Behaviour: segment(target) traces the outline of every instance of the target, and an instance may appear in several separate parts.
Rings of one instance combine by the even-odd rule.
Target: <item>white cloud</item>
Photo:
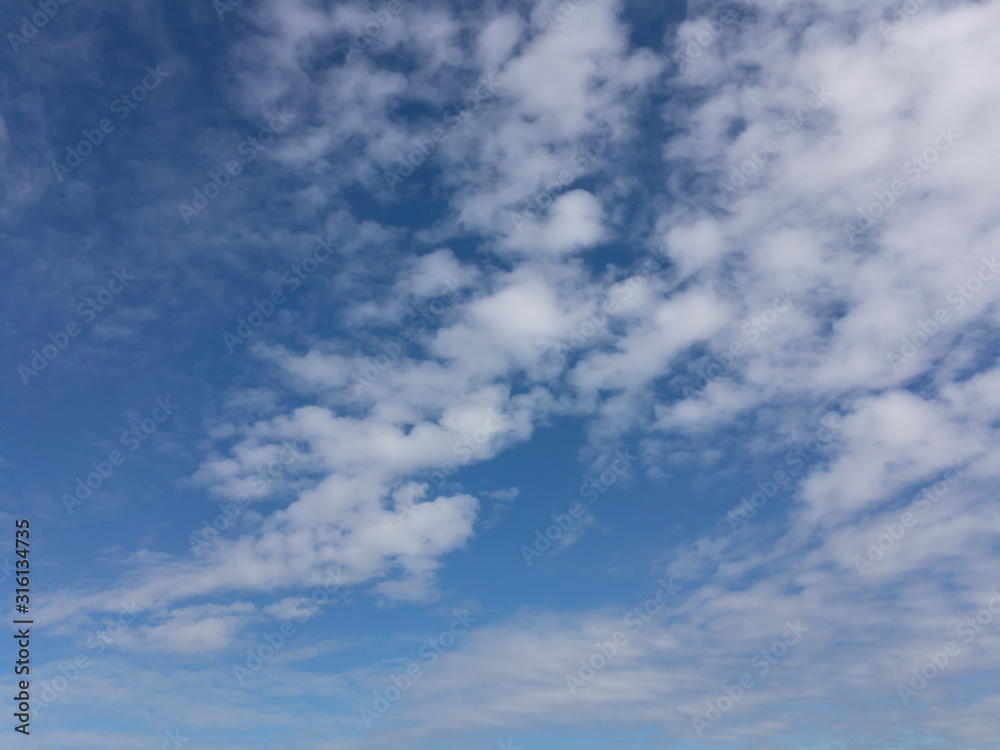
[[[125,629],[117,643],[125,650],[163,652],[181,654],[192,654],[206,652],[216,653],[230,647],[237,632],[256,617],[253,605],[246,603],[235,603],[231,605],[204,605],[185,607],[172,610],[162,616],[154,617],[154,624],[144,624],[132,630]]]

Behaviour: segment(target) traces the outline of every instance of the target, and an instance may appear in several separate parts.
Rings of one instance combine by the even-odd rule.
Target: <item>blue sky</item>
[[[1000,11],[993,2],[659,2],[636,1],[331,3],[289,0],[144,5],[10,2],[0,12],[0,244],[4,431],[0,436],[0,577],[13,598],[14,519],[32,520],[32,745],[41,748],[520,748],[997,748],[1000,569],[995,503],[1000,461],[997,95]],[[0,674],[4,695],[17,689],[6,665]]]

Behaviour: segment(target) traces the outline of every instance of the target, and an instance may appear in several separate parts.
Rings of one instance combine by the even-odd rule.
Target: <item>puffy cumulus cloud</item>
[[[406,299],[412,298],[420,301],[444,293],[453,287],[465,287],[474,284],[480,274],[477,268],[461,264],[450,250],[440,249],[421,257],[415,262],[412,274],[402,278],[395,291],[393,298],[402,297]]]
[[[453,191],[450,201],[463,229],[497,238],[503,249],[519,253],[539,245],[560,253],[599,240],[598,223],[601,211],[574,187],[576,181],[604,170],[612,170],[611,155],[615,146],[628,140],[627,118],[632,109],[629,99],[652,86],[663,64],[652,53],[628,48],[627,29],[617,16],[618,5],[612,2],[572,3],[572,12],[561,10],[553,17],[566,19],[555,24],[549,17],[556,4],[536,5],[527,24],[515,23],[502,16],[492,21],[482,35],[491,39],[502,32],[508,45],[516,27],[525,29],[515,51],[494,73],[502,107],[479,113],[466,138],[444,144],[447,169],[442,177]],[[568,235],[573,217],[582,224]],[[539,221],[540,227],[524,226],[527,220]]]
[[[403,103],[418,101],[440,109],[448,105],[445,92],[453,92],[459,73],[469,72],[459,40],[460,22],[443,9],[395,2],[374,11],[359,3],[324,8],[308,2],[262,4],[250,12],[261,33],[249,36],[234,46],[238,85],[233,93],[236,104],[251,114],[269,110],[279,102],[308,117],[309,123],[299,134],[283,143],[278,156],[288,168],[299,168],[304,176],[320,173],[337,177],[318,189],[326,196],[357,181],[369,189],[386,183],[382,174],[392,161],[408,155],[420,130],[410,130],[405,119],[393,113]],[[412,67],[390,62],[395,54],[417,63]],[[302,195],[317,188],[311,178]],[[336,62],[331,62],[331,52],[336,50]]]
[[[380,390],[387,400],[406,401],[398,407],[374,405],[364,417],[341,416],[331,408],[307,406],[241,427],[228,457],[207,460],[195,477],[228,498],[249,492],[251,498],[281,498],[285,483],[252,481],[282,455],[282,446],[295,445],[295,456],[283,464],[285,473],[311,479],[286,506],[259,521],[251,534],[229,539],[220,537],[202,549],[196,561],[158,559],[143,570],[141,582],[106,594],[89,595],[50,605],[50,613],[66,615],[89,607],[115,609],[118,599],[136,599],[140,608],[229,590],[258,591],[323,585],[330,570],[336,570],[346,586],[384,578],[375,591],[392,599],[421,600],[435,596],[434,576],[443,556],[465,546],[472,537],[480,501],[465,493],[445,494],[440,481],[462,468],[492,457],[509,444],[531,436],[531,400],[524,396],[510,400],[507,389],[485,386],[459,397],[457,382],[443,370],[437,371],[438,386],[414,401],[410,390]],[[292,357],[280,356],[279,364],[294,365]]]
[[[601,240],[605,233],[602,224],[603,211],[599,201],[594,195],[584,190],[571,190],[560,195],[554,200],[548,214],[538,225],[532,220],[527,226],[519,225],[519,235],[512,238],[510,244],[526,252],[537,251],[543,253],[561,254],[593,246]]]
[[[996,166],[982,157],[988,125],[999,116],[979,82],[968,81],[960,69],[993,64],[996,52],[981,30],[995,22],[995,8],[970,3],[945,10],[930,3],[887,41],[879,31],[880,8],[864,9],[860,19],[836,6],[817,4],[811,18],[796,20],[791,5],[774,14],[758,9],[756,21],[744,20],[735,39],[711,46],[687,69],[680,82],[696,84],[704,95],[692,111],[671,106],[668,116],[684,118],[684,134],[666,144],[669,162],[689,165],[704,177],[678,197],[680,206],[660,220],[666,247],[681,269],[693,275],[706,268],[734,277],[749,314],[775,289],[791,288],[806,299],[795,311],[796,324],[770,330],[747,360],[765,359],[763,366],[745,368],[755,390],[765,393],[807,387],[815,393],[860,387],[889,387],[903,383],[953,344],[957,331],[993,297],[987,293],[960,308],[948,302],[948,291],[997,251],[995,230],[983,200],[994,191],[986,177]],[[951,325],[909,368],[893,370],[886,357],[939,308],[951,313]],[[956,33],[965,35],[958,58],[939,59],[941,48],[953,46]],[[833,326],[825,325],[832,310],[838,311]],[[744,70],[759,71],[744,82]]]
[[[536,346],[556,334],[565,323],[554,293],[544,280],[537,277],[527,277],[516,281],[493,294],[478,301],[472,312],[476,322],[485,334],[497,339],[504,349]],[[439,350],[444,346],[443,336],[439,336],[437,341]]]
[[[477,40],[477,55],[484,70],[495,70],[503,66],[510,57],[521,38],[525,24],[521,16],[514,12],[507,12],[494,17],[487,22],[479,33]]]
[[[929,481],[957,461],[977,458],[993,442],[989,417],[984,424],[980,417],[943,400],[925,400],[909,392],[895,390],[859,402],[852,413],[844,420],[841,436],[846,444],[828,468],[813,475],[804,487],[804,499],[809,505],[808,517],[816,522],[834,524],[920,480]]]
[[[664,243],[669,249],[671,259],[676,263],[681,273],[690,275],[703,268],[714,266],[727,247],[727,241],[718,222],[713,217],[703,217],[695,221],[665,225],[664,234]]]
[[[641,326],[637,326],[615,343],[615,351],[591,354],[573,370],[574,380],[581,389],[589,391],[599,389],[634,389],[645,386],[662,375],[668,364],[695,342],[709,339],[727,318],[725,302],[703,289],[675,295],[652,310]]]
[[[391,328],[397,328],[400,321],[415,336],[434,324],[443,322],[449,312],[454,312],[454,306],[464,293],[477,287],[483,275],[483,270],[472,264],[460,262],[449,248],[440,248],[410,260],[403,260],[392,285],[378,294],[376,299],[355,305],[345,316],[352,325],[376,325],[381,323]]]
[[[694,284],[710,283],[733,304],[731,325],[720,325],[710,345],[711,359],[691,363],[675,382],[694,391],[685,398],[656,407],[663,426],[714,424],[767,403],[799,398],[833,404],[849,392],[903,387],[923,372],[937,372],[943,357],[969,359],[968,326],[991,325],[996,294],[987,281],[972,280],[973,293],[962,285],[978,273],[991,277],[997,236],[982,199],[993,192],[985,177],[997,166],[982,158],[988,125],[998,114],[977,82],[954,87],[962,72],[925,61],[964,30],[963,65],[991,65],[995,52],[980,30],[994,22],[994,8],[967,3],[947,10],[929,4],[887,40],[881,36],[877,9],[863,9],[861,20],[836,6],[819,4],[804,18],[789,6],[774,14],[759,8],[730,29],[726,42],[707,45],[676,82],[699,93],[692,106],[671,103],[665,116],[684,130],[663,148],[667,162],[688,175],[657,222],[661,241],[680,275]],[[768,322],[774,295],[784,292],[792,296],[791,310]],[[721,361],[722,372],[706,379],[698,373]]]

